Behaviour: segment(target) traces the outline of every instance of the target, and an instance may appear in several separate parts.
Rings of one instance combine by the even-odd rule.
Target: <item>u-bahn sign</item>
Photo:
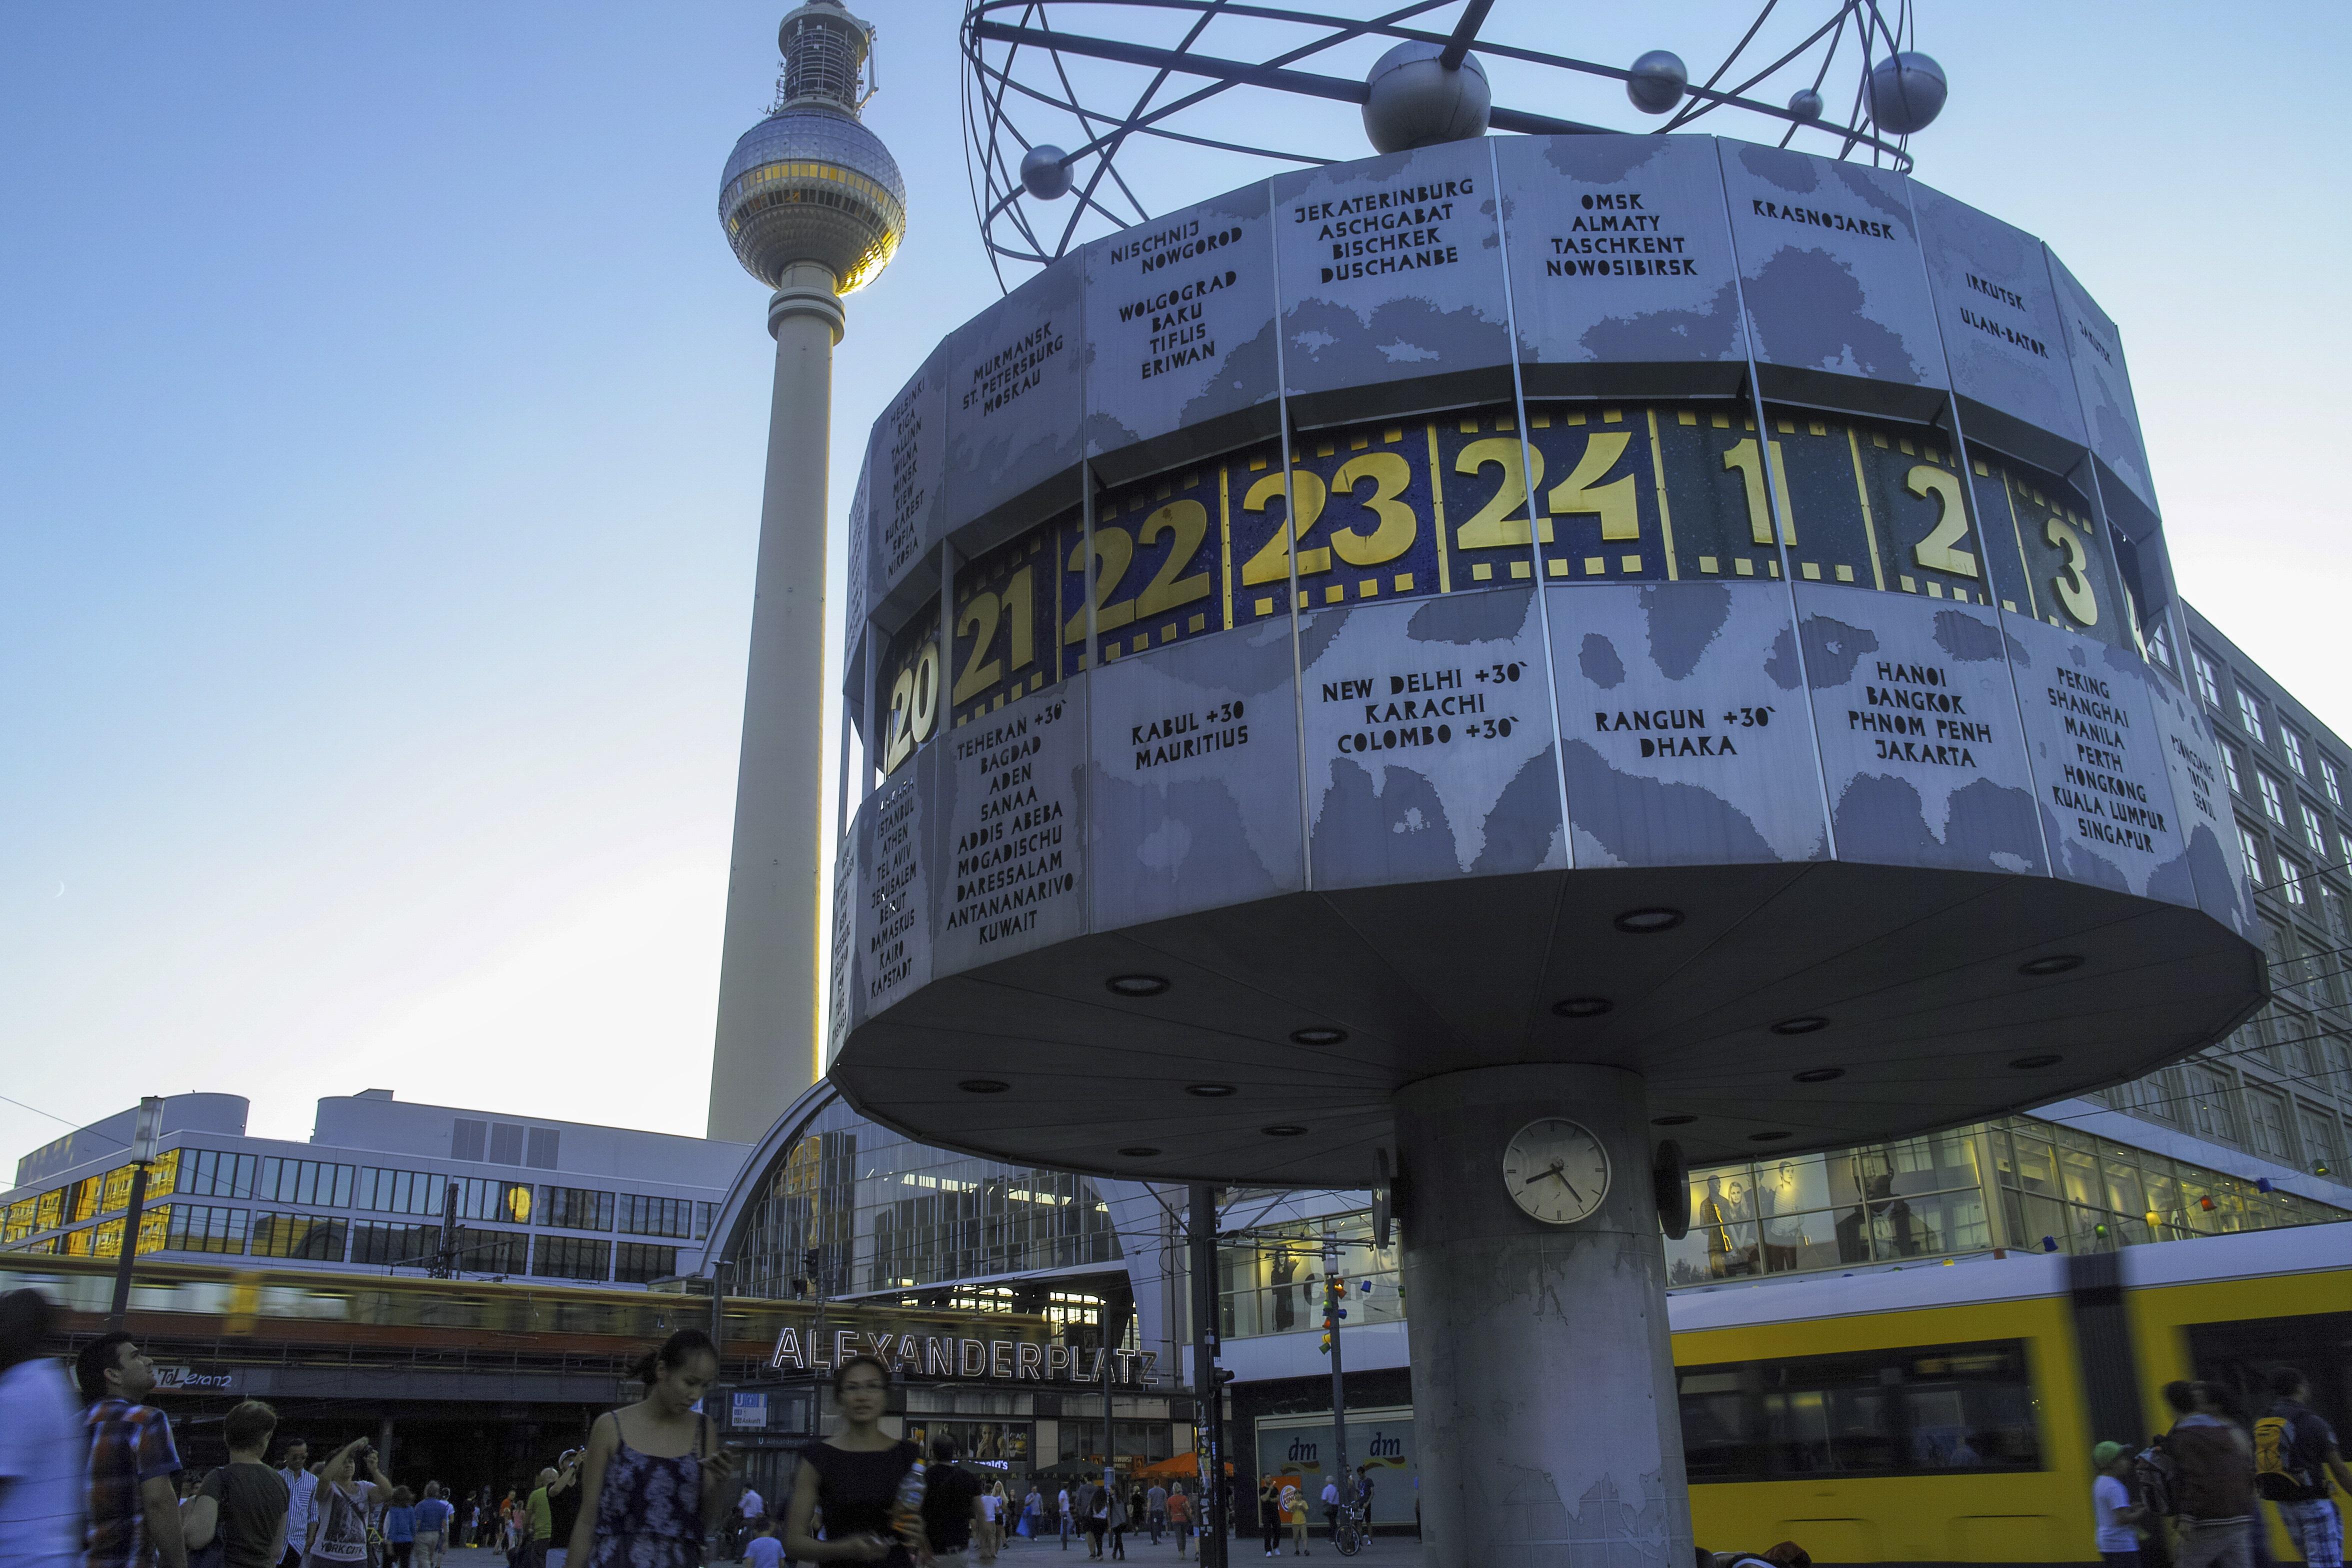
[[[1594,136],[1465,142],[1277,177],[1079,250],[951,334],[877,424],[852,538],[864,542],[846,668],[868,781],[842,851],[833,957],[832,1074],[861,1110],[921,1140],[1066,1169],[1292,1184],[1369,1184],[1400,1085],[1462,1067],[1561,1060],[1631,1067],[1695,1159],[1826,1147],[1961,1121],[2133,1076],[2231,1027],[2263,994],[2258,933],[2205,723],[2179,687],[2164,543],[2116,328],[2040,240],[1892,173],[1700,136]]]

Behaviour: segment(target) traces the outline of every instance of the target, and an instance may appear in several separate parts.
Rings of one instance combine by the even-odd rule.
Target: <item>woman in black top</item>
[[[834,1373],[834,1388],[843,1426],[832,1437],[808,1447],[797,1470],[783,1537],[787,1555],[801,1562],[880,1563],[891,1568],[911,1568],[912,1555],[895,1530],[893,1513],[902,1485],[920,1457],[916,1444],[890,1439],[878,1426],[887,1403],[888,1369],[878,1358],[862,1354],[846,1359]],[[811,1513],[822,1505],[825,1535],[820,1540],[810,1531]]]

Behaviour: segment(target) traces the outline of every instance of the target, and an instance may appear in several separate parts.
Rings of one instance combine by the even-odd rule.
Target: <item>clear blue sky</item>
[[[769,380],[761,290],[735,267],[712,213],[720,163],[771,99],[779,0],[684,5],[9,5],[0,16],[0,1092],[79,1121],[152,1093],[205,1088],[251,1096],[257,1132],[306,1137],[316,1096],[386,1086],[404,1097],[697,1132],[704,1119]],[[2050,239],[2123,326],[2179,574],[2191,598],[2341,730],[2352,731],[2344,670],[2347,182],[2331,90],[2347,67],[2347,8],[1924,2],[1919,43],[1948,69],[1952,105],[1916,145],[1923,178]],[[867,114],[908,173],[911,233],[900,259],[852,305],[836,384],[835,514],[846,500],[866,424],[937,338],[992,297],[964,181],[950,0],[876,0],[885,89]],[[1656,6],[1647,15],[1503,0],[1490,31],[1622,61],[1655,44],[1711,59],[1753,13],[1735,5]],[[1235,182],[1211,162],[1160,161],[1164,209]],[[1521,106],[1634,127],[1622,97],[1595,83],[1585,99]],[[61,1129],[0,1103],[0,1153],[12,1157]],[[1324,118],[1337,156],[1363,151],[1342,116]]]

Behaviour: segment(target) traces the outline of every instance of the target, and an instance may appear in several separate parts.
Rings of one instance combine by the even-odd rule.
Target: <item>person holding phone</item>
[[[695,1409],[719,1374],[718,1352],[706,1331],[681,1328],[632,1367],[631,1375],[646,1386],[641,1401],[597,1417],[581,1469],[579,1513],[565,1547],[571,1568],[700,1568],[707,1521],[716,1517],[722,1495],[735,1479],[736,1458],[718,1447],[709,1416]]]

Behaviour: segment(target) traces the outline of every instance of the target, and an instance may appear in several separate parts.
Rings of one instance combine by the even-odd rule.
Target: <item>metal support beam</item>
[[[1493,0],[1470,0],[1439,58],[1441,68],[1449,71],[1459,69],[1492,6]]]
[[[989,41],[1031,46],[1040,49],[1156,68],[1186,75],[1234,81],[1337,101],[1363,104],[1370,89],[1362,81],[1117,41],[982,20],[970,24],[973,37]],[[1498,107],[1490,111],[1489,122],[1493,129],[1538,134],[1606,133],[1606,128]]]

